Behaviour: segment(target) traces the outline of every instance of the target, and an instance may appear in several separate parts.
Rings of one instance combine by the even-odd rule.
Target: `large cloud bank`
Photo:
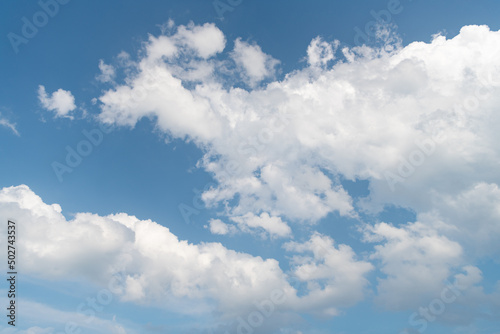
[[[475,266],[480,260],[495,258],[500,252],[500,176],[498,172],[500,145],[500,33],[483,26],[466,26],[452,39],[436,34],[429,43],[417,42],[404,46],[344,48],[316,37],[307,48],[307,65],[277,80],[279,62],[253,42],[236,39],[233,48],[226,52],[227,39],[214,24],[179,26],[169,23],[166,35],[150,36],[137,58],[124,53],[118,54],[115,67],[106,69],[111,73],[125,72],[125,81],[112,84],[99,98],[101,122],[132,127],[142,118],[149,118],[165,136],[193,142],[205,153],[198,166],[211,173],[218,184],[202,194],[206,205],[220,208],[224,215],[210,222],[210,230],[217,234],[263,230],[274,238],[293,237],[293,224],[313,224],[333,212],[358,219],[360,212],[376,213],[388,205],[404,206],[416,212],[417,221],[395,226],[387,222],[360,227],[360,239],[375,246],[367,259],[360,260],[348,245],[337,245],[328,237],[314,233],[307,242],[286,242],[285,250],[298,253],[291,257],[292,272],[284,274],[277,262],[231,251],[219,244],[191,244],[177,239],[167,228],[123,214],[104,217],[79,213],[71,223],[63,218],[58,207],[46,205],[25,187],[3,189],[1,203],[22,214],[37,228],[62,242],[46,244],[33,237],[31,271],[48,276],[65,274],[80,275],[85,267],[70,259],[84,259],[83,254],[92,254],[90,235],[105,239],[101,267],[92,278],[100,281],[119,274],[123,277],[121,295],[124,300],[147,300],[159,296],[211,300],[223,313],[241,312],[248,298],[266,298],[272,289],[282,289],[288,301],[280,310],[333,315],[362,299],[368,282],[364,276],[377,266],[381,274],[377,281],[377,302],[391,309],[413,309],[439,294],[446,279],[466,287],[459,304],[469,306],[468,317],[475,317],[474,305],[497,307],[498,292],[487,295],[478,284],[482,281],[481,271]],[[369,196],[354,200],[342,186],[341,179],[369,181]],[[307,284],[307,294],[299,294],[287,280],[292,275]],[[37,266],[45,261],[66,264],[44,271]],[[60,251],[74,242],[82,243],[82,249]],[[230,289],[233,298],[226,298],[220,291]]]

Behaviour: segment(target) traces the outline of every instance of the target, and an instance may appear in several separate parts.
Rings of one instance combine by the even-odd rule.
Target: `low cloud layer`
[[[185,314],[210,314],[215,308],[226,321],[246,314],[255,308],[254,303],[272,298],[281,301],[275,305],[277,314],[300,312],[336,315],[339,308],[351,306],[363,299],[363,291],[368,283],[364,276],[372,269],[370,264],[359,259],[347,245],[335,246],[331,239],[317,234],[304,244],[294,243],[286,247],[291,254],[314,252],[307,263],[294,257],[296,275],[283,272],[277,260],[258,257],[228,249],[219,243],[192,244],[185,240],[180,240],[165,227],[149,220],[140,220],[124,213],[110,215],[105,217],[89,213],[78,213],[69,221],[63,216],[61,207],[57,204],[48,205],[25,185],[0,189],[0,218],[16,217],[23,240],[19,254],[22,273],[43,279],[58,280],[85,280],[107,288],[111,286],[116,299],[154,306]],[[329,279],[325,276],[328,270],[340,274],[336,279]],[[320,273],[311,275],[303,274],[310,270]],[[298,288],[306,295],[298,296]],[[303,282],[306,286],[302,287],[296,282]]]

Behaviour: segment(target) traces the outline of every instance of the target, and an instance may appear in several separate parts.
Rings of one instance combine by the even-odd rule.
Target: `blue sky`
[[[0,333],[60,333],[74,329],[94,333],[499,333],[500,284],[498,264],[500,228],[498,117],[500,60],[499,3],[493,2],[400,0],[372,1],[108,1],[46,0],[27,2],[9,0],[1,3],[0,38],[0,217],[18,220],[19,274],[18,322],[15,328],[2,321]],[[89,297],[101,302],[90,316]],[[0,286],[4,305],[7,285]],[[1,242],[8,240],[3,228]]]

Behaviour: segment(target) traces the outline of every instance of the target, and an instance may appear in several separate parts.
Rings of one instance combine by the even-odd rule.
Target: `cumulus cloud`
[[[114,67],[111,65],[105,64],[103,60],[101,59],[98,64],[100,72],[102,72],[95,78],[99,81],[104,83],[107,82],[113,82],[116,73]]]
[[[228,234],[232,235],[240,231],[250,233],[258,234],[263,238],[271,237],[272,239],[282,237],[290,237],[292,232],[291,228],[286,223],[282,221],[280,217],[275,217],[271,216],[267,213],[263,212],[260,216],[252,213],[245,214],[247,215],[231,217],[232,223],[227,224],[219,219],[213,219],[209,221],[209,226],[211,233],[215,234],[224,235]]]
[[[178,42],[183,44],[190,49],[195,51],[198,56],[204,58],[208,58],[222,51],[225,46],[225,39],[223,33],[213,24],[207,23],[202,26],[193,25],[195,23],[191,23],[187,26],[179,26],[177,33],[174,37]]]
[[[329,270],[341,275],[328,283],[326,296],[321,293],[324,289],[311,286],[304,296],[297,296],[297,290],[289,282],[291,277],[283,272],[276,260],[257,257],[227,249],[219,243],[208,243],[192,244],[185,240],[179,240],[168,228],[149,220],[140,220],[124,213],[102,216],[89,213],[77,213],[70,222],[63,216],[61,207],[56,204],[48,205],[25,185],[0,189],[0,217],[5,220],[9,217],[17,217],[19,234],[24,236],[19,254],[20,272],[44,279],[59,280],[83,279],[108,287],[117,299],[160,307],[187,314],[208,314],[216,309],[223,318],[238,316],[254,308],[254,301],[266,300],[277,293],[286,303],[276,304],[276,312],[319,312],[349,306],[361,299],[362,293],[359,289],[366,284],[363,275],[371,268],[367,263],[356,261],[355,255],[349,247],[340,244],[335,250],[331,239],[326,240],[326,248],[332,250],[332,255],[325,255],[317,260],[324,261]],[[289,247],[290,252],[305,252],[309,246],[294,245]],[[306,283],[323,277],[301,275],[300,279]],[[322,237],[315,235],[314,240]]]
[[[259,230],[261,229],[268,233],[272,237],[285,237],[290,236],[292,232],[290,228],[286,223],[282,221],[280,217],[275,217],[271,216],[267,213],[263,212],[260,216],[255,215],[252,213],[247,213],[246,215],[234,217],[231,218],[232,221],[237,223],[240,229],[244,231],[249,230]]]
[[[208,23],[201,26],[195,25],[191,22],[188,26],[180,25],[174,34],[166,35],[162,35],[158,37],[150,36],[149,40],[150,44],[147,48],[147,58],[151,61],[170,58],[184,55],[185,56],[206,59],[211,57],[223,51],[226,41],[223,34],[214,24]],[[169,31],[174,29],[173,21],[169,21]]]
[[[418,217],[427,224],[434,227],[443,233],[460,242],[466,250],[469,260],[479,257],[490,255],[497,256],[500,252],[500,190],[497,184],[490,184],[482,182],[476,184],[454,196],[450,195],[443,196],[436,198],[435,202],[434,211],[422,213]]]
[[[307,60],[310,66],[325,66],[330,61],[335,60],[335,53],[337,50],[339,44],[338,40],[332,43],[325,42],[321,37],[315,37],[311,42],[307,49]]]
[[[482,273],[474,263],[499,254],[500,224],[499,156],[500,96],[500,33],[483,26],[466,26],[452,39],[436,34],[429,43],[417,42],[404,46],[389,27],[383,27],[376,34],[383,46],[343,48],[335,58],[339,42],[330,43],[314,37],[306,51],[307,66],[271,81],[277,61],[252,42],[235,41],[235,50],[223,54],[226,38],[214,24],[175,26],[170,22],[164,35],[150,36],[136,59],[122,53],[119,57],[126,79],[99,96],[101,122],[133,127],[141,118],[149,117],[163,134],[195,143],[205,154],[197,165],[211,174],[218,184],[204,192],[202,198],[208,206],[217,207],[227,218],[208,221],[211,233],[228,236],[240,231],[275,237],[291,237],[290,223],[314,223],[336,211],[342,216],[359,218],[358,211],[375,214],[390,204],[414,210],[418,220],[397,226],[384,222],[363,227],[364,240],[375,246],[366,259],[359,259],[349,246],[336,244],[329,237],[314,233],[308,241],[287,243],[284,248],[292,253],[292,274],[306,284],[306,295],[291,287],[276,261],[237,253],[215,243],[193,245],[178,239],[166,227],[123,214],[104,217],[81,213],[67,223],[57,205],[48,206],[24,187],[3,190],[3,205],[33,223],[33,232],[62,242],[53,244],[33,237],[26,262],[32,272],[49,277],[84,276],[99,281],[120,277],[120,296],[123,300],[152,302],[157,295],[173,299],[213,300],[223,313],[241,311],[249,298],[265,298],[271,288],[282,288],[287,297],[287,309],[330,316],[362,299],[368,284],[366,277],[376,263],[382,274],[377,281],[377,302],[390,309],[405,310],[424,305],[437,296],[448,278],[468,288],[456,306],[497,305],[500,288],[487,295],[480,286]],[[369,181],[370,195],[355,202],[341,185],[340,179]],[[57,111],[54,94],[50,98],[41,85],[40,99]],[[100,241],[90,246],[88,235],[97,235]],[[478,313],[470,312],[454,319],[470,319]],[[190,311],[206,311],[202,302],[198,308],[186,307]]]
[[[496,313],[499,306],[495,300],[500,292],[499,288],[488,294],[481,285],[483,279],[481,270],[473,264],[481,264],[485,258],[496,257],[499,251],[498,244],[500,237],[498,220],[499,192],[497,184],[479,183],[455,196],[438,196],[432,211],[418,213],[416,222],[395,226],[385,223],[380,223],[363,228],[364,240],[376,244],[369,258],[378,266],[385,277],[378,278],[376,302],[391,310],[418,310],[429,305],[432,301],[443,297],[443,293],[452,286],[457,297],[452,304],[446,306],[446,312],[437,320],[457,326],[468,326],[476,319],[484,316],[485,312],[492,315]],[[498,319],[494,316],[488,316],[491,320]]]
[[[233,226],[225,223],[219,219],[211,219],[209,222],[209,228],[211,233],[221,235],[232,234],[236,232],[236,228]]]
[[[493,290],[489,292],[484,290],[482,270],[470,263],[482,262],[466,253],[459,243],[451,239],[450,228],[441,222],[428,220],[424,222],[409,223],[398,227],[383,223],[365,227],[365,241],[377,243],[369,258],[382,274],[377,279],[377,293],[374,300],[376,304],[387,310],[412,312],[409,318],[409,324],[414,327],[406,331],[411,333],[424,331],[428,321],[437,321],[457,328],[473,326],[475,320],[485,318],[492,321],[498,321],[499,306],[497,299],[500,292],[499,280]]]
[[[288,74],[281,80],[250,90],[232,87],[227,63],[235,60],[233,51],[224,60],[214,56],[223,50],[225,37],[214,25],[180,26],[175,34],[150,37],[140,58],[132,63],[135,69],[124,84],[105,92],[100,98],[102,122],[133,126],[144,116],[154,119],[158,128],[167,135],[192,141],[206,153],[198,165],[210,173],[219,184],[203,193],[203,198],[207,205],[221,207],[229,218],[265,212],[292,221],[316,222],[335,210],[345,216],[356,216],[353,201],[339,183],[340,178],[369,180],[370,196],[358,203],[364,210],[375,212],[390,204],[412,208],[418,212],[433,211],[436,197],[457,194],[479,182],[498,183],[498,173],[494,172],[499,161],[496,128],[500,119],[494,111],[498,103],[500,64],[498,56],[500,35],[484,26],[466,26],[452,40],[438,35],[430,43],[416,42],[402,48],[386,30],[379,33],[385,42],[394,42],[393,48],[370,48],[366,46],[342,49],[343,57],[327,68],[322,66],[333,59],[336,44],[314,39],[308,49],[308,67]],[[213,49],[202,52],[196,36],[206,34],[217,40]],[[414,152],[430,139],[436,144],[432,154]],[[418,165],[410,175],[400,176],[398,171],[414,160]],[[257,45],[239,41],[239,49],[256,51]],[[399,177],[392,190],[387,179],[388,172]],[[262,62],[258,65],[247,65],[264,73]],[[240,66],[243,75],[249,70]]]
[[[335,307],[327,307],[334,299],[339,306],[352,306],[364,298],[364,291],[368,284],[365,275],[373,269],[372,263],[356,259],[356,255],[348,245],[339,245],[335,247],[334,242],[331,238],[315,233],[309,240],[303,243],[290,242],[283,245],[286,250],[309,255],[296,255],[292,257],[293,271],[299,280],[307,283],[308,288],[311,292],[302,301],[301,307],[305,309],[321,306],[318,314],[329,316],[337,315],[340,311]]]
[[[344,216],[358,218],[358,211],[375,214],[390,204],[408,208],[417,213],[417,221],[399,226],[382,223],[365,228],[365,240],[376,243],[371,260],[380,263],[384,276],[378,283],[379,302],[390,308],[407,308],[438,291],[444,280],[483,257],[498,254],[498,221],[500,142],[498,135],[500,95],[500,33],[483,26],[466,26],[452,39],[436,34],[429,43],[415,42],[403,47],[389,26],[376,32],[382,46],[343,48],[336,59],[337,42],[329,43],[318,37],[313,39],[306,51],[307,67],[287,74],[280,80],[257,86],[258,78],[272,78],[268,58],[257,45],[236,39],[234,51],[223,54],[225,36],[213,25],[196,26],[191,24],[169,34],[149,38],[137,60],[128,60],[126,81],[100,96],[100,119],[104,122],[133,127],[143,117],[151,118],[165,135],[194,142],[205,154],[197,165],[213,175],[217,185],[205,191],[202,197],[207,205],[220,208],[228,223],[213,220],[210,226],[213,233],[228,234],[231,226],[252,233],[259,229],[287,234],[278,221],[314,223],[335,211]],[[341,185],[340,179],[369,181],[370,195],[355,202]],[[309,256],[308,264],[298,264],[297,274],[312,279],[321,272],[328,272],[326,260]],[[236,67],[236,77],[250,79],[253,72],[255,85],[243,90],[233,74]],[[207,35],[216,42],[210,49],[197,37]],[[325,293],[329,282],[309,286]],[[306,248],[291,244],[287,248],[297,251]],[[367,272],[369,267],[360,265],[356,272]],[[261,219],[263,212],[276,219]],[[357,287],[362,288],[364,283],[360,277]],[[259,54],[253,58],[247,54]]]
[[[246,43],[239,38],[235,40],[234,50],[231,55],[235,62],[242,70],[242,74],[249,85],[254,86],[259,82],[266,78],[274,76],[275,68],[279,62],[271,56],[264,53],[258,45]]]
[[[458,243],[450,240],[444,236],[440,235],[433,229],[419,222],[397,228],[386,223],[380,223],[366,228],[365,240],[370,241],[385,241],[375,246],[375,250],[370,257],[380,261],[381,265],[380,269],[388,278],[379,279],[378,290],[378,301],[388,308],[400,310],[418,306],[423,302],[439,294],[444,282],[452,273],[450,269],[459,265],[462,260],[462,248]]]
[[[58,117],[70,117],[69,112],[73,111],[76,107],[74,97],[70,91],[59,89],[51,94],[47,94],[44,86],[40,85],[38,89],[38,97],[39,101],[44,108],[50,111],[54,111],[57,118]]]

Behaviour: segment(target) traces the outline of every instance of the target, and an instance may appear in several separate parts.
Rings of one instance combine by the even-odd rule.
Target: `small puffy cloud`
[[[115,70],[113,66],[111,65],[105,64],[103,60],[101,60],[103,59],[99,60],[99,69],[101,73],[96,77],[97,80],[104,83],[107,82],[113,82],[115,75]]]
[[[226,224],[219,219],[211,219],[209,222],[209,226],[211,233],[220,235],[233,234],[239,231],[250,233],[256,233],[264,238],[271,237],[269,238],[286,237],[291,236],[291,228],[278,217],[271,216],[267,213],[264,212],[259,215],[255,215],[251,212],[241,216],[230,217],[230,219],[233,223]]]
[[[206,23],[202,26],[198,26],[191,23],[187,26],[179,26],[177,33],[174,37],[178,42],[183,43],[187,46],[196,51],[198,56],[206,59],[220,52],[222,52],[225,46],[225,37],[221,30],[216,27],[213,23]]]
[[[240,230],[245,231],[263,230],[272,237],[287,237],[291,235],[291,229],[286,223],[282,221],[280,217],[270,216],[268,213],[264,212],[258,216],[251,213],[247,213],[246,215],[235,217],[231,217],[231,220],[237,223]]]
[[[162,35],[157,37],[151,36],[149,38],[148,57],[151,61],[161,60],[163,57],[167,58],[171,57],[177,53],[178,49],[175,39],[167,36]],[[128,54],[122,52],[118,57],[130,64],[130,59]]]
[[[69,117],[69,112],[76,109],[75,101],[74,97],[70,91],[59,89],[51,94],[47,94],[44,86],[40,85],[38,89],[38,97],[39,101],[46,110],[55,111],[56,117]]]
[[[249,85],[253,86],[264,79],[274,76],[275,68],[280,62],[271,56],[264,53],[258,45],[246,43],[239,38],[235,40],[234,50],[231,55],[236,64],[243,70],[242,74]]]
[[[149,36],[149,43],[147,47],[147,62],[162,60],[169,60],[173,57],[183,54],[197,58],[207,59],[223,51],[226,41],[224,35],[221,30],[217,28],[214,24],[208,23],[201,26],[190,23],[188,26],[180,25],[175,32],[173,21],[169,20],[167,29],[163,30],[169,34],[157,36]]]
[[[211,233],[214,234],[223,235],[235,233],[236,229],[233,225],[226,224],[219,219],[211,219],[209,222],[209,228]]]
[[[339,44],[338,40],[332,43],[325,42],[321,37],[317,37],[312,40],[307,49],[307,60],[310,66],[325,66],[330,61],[335,60],[335,53]]]

